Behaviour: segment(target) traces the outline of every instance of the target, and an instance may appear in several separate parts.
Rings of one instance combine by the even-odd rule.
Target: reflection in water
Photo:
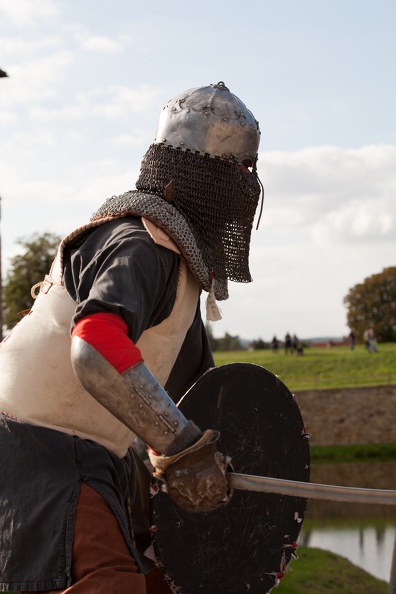
[[[314,500],[309,500],[303,529],[299,541],[301,545],[325,549],[345,557],[353,563],[379,578],[389,582],[393,550],[396,534],[395,524],[396,518],[396,507],[384,505],[359,504]],[[310,481],[325,484],[387,489],[396,489],[396,462],[385,462],[381,463],[357,463],[312,465]]]
[[[323,549],[333,552],[346,558],[354,564],[378,578],[389,582],[394,542],[396,533],[394,525],[390,525],[385,528],[378,530],[373,527],[368,526],[360,528],[347,528],[337,527],[333,529],[329,526],[325,527],[318,526],[307,532],[303,529],[299,541],[301,545]]]

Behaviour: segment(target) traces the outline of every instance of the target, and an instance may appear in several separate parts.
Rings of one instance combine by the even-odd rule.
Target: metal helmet
[[[160,116],[154,143],[211,155],[238,161],[250,167],[255,165],[257,159],[260,136],[259,124],[252,113],[241,100],[230,91],[221,80],[217,84],[188,90],[171,99],[165,106]]]
[[[250,282],[249,253],[251,231],[261,189],[256,166],[260,136],[258,122],[240,99],[230,92],[222,81],[214,85],[190,89],[170,100],[162,110],[155,138],[143,158],[136,187],[139,192],[160,197],[158,208],[166,211],[165,203],[179,213],[191,231],[198,250],[206,267],[217,298],[225,298],[219,296],[229,279],[236,282]]]

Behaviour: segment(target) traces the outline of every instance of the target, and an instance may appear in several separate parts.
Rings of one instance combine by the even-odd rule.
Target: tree
[[[373,327],[378,340],[382,342],[396,342],[396,267],[389,267],[384,269],[381,273],[375,274],[365,279],[362,283],[355,285],[344,299],[347,309],[347,322],[349,327],[354,331],[357,338],[361,340],[364,332],[368,327]]]
[[[24,312],[32,307],[34,300],[31,294],[31,290],[33,286],[42,281],[49,270],[56,253],[60,238],[54,234],[50,233],[45,233],[39,236],[37,233],[27,238],[18,239],[16,243],[24,248],[24,252],[15,256],[11,259],[10,265],[4,285],[4,324],[9,330],[20,320]]]
[[[222,351],[229,351],[238,350],[242,349],[240,341],[239,336],[232,336],[226,332],[224,336],[218,340],[217,350]]]
[[[252,346],[254,350],[262,350],[268,348],[268,344],[261,338],[259,338],[257,339],[252,341]]]
[[[218,350],[219,339],[215,338],[213,335],[212,329],[211,325],[207,322],[205,324],[205,328],[209,343],[212,352],[214,352]]]

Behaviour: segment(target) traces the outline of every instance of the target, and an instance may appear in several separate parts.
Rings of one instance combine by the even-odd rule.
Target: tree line
[[[10,260],[10,264],[3,286],[3,319],[6,329],[10,330],[32,306],[34,302],[34,298],[31,293],[32,287],[41,282],[49,271],[61,238],[55,234],[49,232],[40,235],[36,233],[29,237],[20,239],[16,242],[21,248],[21,252]],[[396,342],[396,266],[384,268],[381,272],[370,276],[350,289],[343,301],[347,311],[346,317],[348,326],[354,333],[357,341],[363,341],[364,332],[370,327],[374,328],[377,340],[381,342]],[[221,338],[214,338],[210,325],[205,325],[212,351],[224,351],[237,350],[244,347],[239,336],[233,336],[227,333]],[[261,337],[251,341],[250,345],[254,350],[270,347]]]
[[[350,289],[344,300],[347,311],[347,321],[348,325],[359,341],[363,341],[364,332],[369,328],[374,328],[375,335],[380,342],[396,342],[396,267],[388,267],[383,269],[380,273],[374,274],[367,278]]]

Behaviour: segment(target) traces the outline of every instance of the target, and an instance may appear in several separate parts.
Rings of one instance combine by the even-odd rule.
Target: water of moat
[[[396,506],[348,503],[314,500],[309,500],[306,516],[299,540],[300,545],[325,549],[345,557],[353,563],[375,576],[389,583],[396,532]],[[311,468],[311,482],[337,485],[396,490],[396,462],[362,463],[313,464]]]

